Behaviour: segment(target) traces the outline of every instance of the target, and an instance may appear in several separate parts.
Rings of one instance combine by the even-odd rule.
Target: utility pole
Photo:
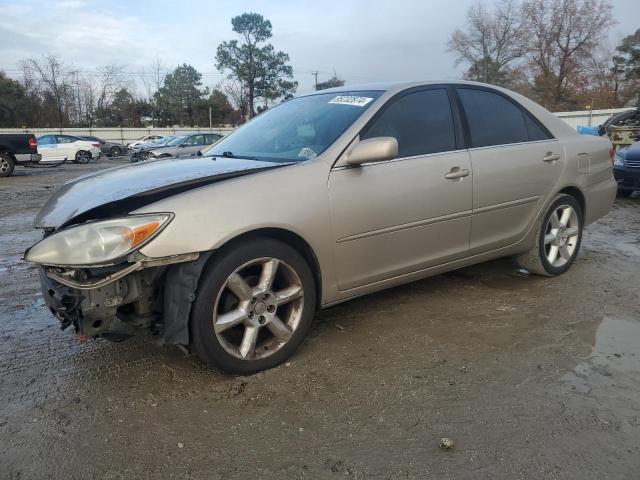
[[[318,71],[312,71],[311,73],[315,78],[315,89],[317,92],[318,80],[318,76],[320,72]]]
[[[212,129],[212,108],[213,107],[209,106],[209,126],[210,132]]]

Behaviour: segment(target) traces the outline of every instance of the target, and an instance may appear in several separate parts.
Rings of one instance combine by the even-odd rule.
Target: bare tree
[[[40,85],[40,90],[50,95],[55,104],[57,125],[61,129],[67,122],[68,118],[67,111],[72,93],[72,78],[74,74],[72,67],[65,64],[57,57],[52,55],[45,55],[40,60],[32,58],[25,60],[23,64],[23,70],[25,74],[25,79],[29,79],[30,82],[38,82]]]
[[[153,106],[152,115],[152,124],[155,128],[160,115],[160,109],[159,100],[156,94],[163,87],[166,69],[160,57],[156,57],[155,61],[150,66],[149,72],[144,71],[142,77],[143,86],[144,86],[148,102]]]
[[[520,4],[515,0],[501,0],[491,11],[482,3],[475,4],[468,11],[466,24],[464,28],[455,30],[448,44],[448,50],[457,53],[456,64],[464,63],[469,65],[465,77],[472,80],[501,85],[509,85],[511,74],[528,50],[526,31],[522,22],[522,14]]]
[[[539,95],[539,100],[551,109],[566,108],[573,108],[576,103],[570,97],[570,85],[577,77],[592,57],[593,51],[614,23],[611,4],[604,0],[523,0],[523,17],[529,26],[529,36],[531,44],[531,62],[534,87]]]
[[[243,82],[236,80],[230,80],[225,83],[223,90],[222,89],[231,102],[233,107],[240,113],[241,119],[242,122],[246,121],[249,109],[249,104],[247,92]],[[218,85],[216,88],[220,89]]]

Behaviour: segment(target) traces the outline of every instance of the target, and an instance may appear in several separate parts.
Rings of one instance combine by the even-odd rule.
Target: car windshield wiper
[[[226,151],[222,153],[222,157],[228,158],[241,159],[258,160],[256,157],[244,155],[236,155],[232,152],[228,151]],[[217,155],[212,155],[215,156]]]

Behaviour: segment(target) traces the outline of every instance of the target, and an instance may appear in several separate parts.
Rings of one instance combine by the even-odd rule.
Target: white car
[[[131,142],[127,144],[127,148],[130,150],[134,149],[136,147],[146,143],[152,143],[164,138],[163,136],[159,135],[147,135],[142,137],[135,141]]]
[[[37,139],[38,147],[38,151],[42,156],[41,163],[52,162],[58,162],[63,160],[72,161],[78,163],[87,163],[93,159],[99,159],[101,151],[99,143],[70,135],[64,135],[51,134],[42,136]]]

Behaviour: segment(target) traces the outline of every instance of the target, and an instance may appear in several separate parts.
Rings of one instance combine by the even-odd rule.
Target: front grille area
[[[625,165],[630,168],[640,168],[640,159],[636,159],[634,160],[627,160],[625,161]]]

